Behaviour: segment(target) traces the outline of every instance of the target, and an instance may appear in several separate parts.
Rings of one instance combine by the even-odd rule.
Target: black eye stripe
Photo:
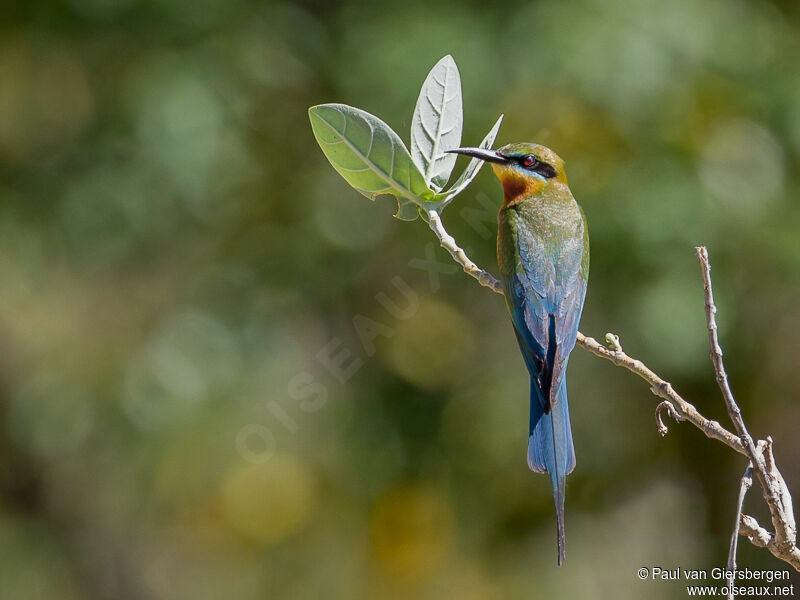
[[[517,157],[517,161],[521,166],[527,170],[535,172],[548,179],[556,177],[557,173],[556,169],[548,163],[543,162],[532,155],[529,154]]]
[[[556,169],[552,166],[546,163],[541,162],[533,169],[538,173],[547,178],[552,178],[556,177],[557,173]]]

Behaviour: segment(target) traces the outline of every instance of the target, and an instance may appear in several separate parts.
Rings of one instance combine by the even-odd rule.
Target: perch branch
[[[774,462],[771,437],[759,442],[758,449],[749,434],[730,388],[722,360],[715,317],[716,309],[713,299],[708,255],[705,247],[697,247],[697,256],[702,268],[707,324],[712,358],[717,380],[730,416],[738,435],[727,430],[716,421],[707,419],[694,406],[679,395],[668,382],[661,378],[639,360],[624,353],[618,335],[606,334],[607,347],[593,338],[578,332],[576,344],[593,354],[628,370],[647,382],[652,393],[663,400],[656,408],[656,419],[659,433],[663,435],[667,432],[660,413],[664,410],[677,421],[688,421],[710,438],[720,441],[749,459],[751,465],[742,478],[737,509],[737,532],[747,537],[754,545],[767,548],[771,553],[800,571],[800,550],[796,545],[796,529],[790,493]],[[457,244],[455,239],[446,231],[439,215],[434,209],[427,212],[429,227],[435,234],[441,245],[462,268],[482,285],[499,294],[504,294],[502,283],[488,272],[477,266]],[[771,518],[776,534],[771,533],[759,525],[753,517],[740,513],[747,489],[746,476],[755,471],[770,511]],[[736,544],[732,538],[729,562],[735,562]]]
[[[722,427],[717,421],[710,420],[705,417],[690,403],[681,397],[673,388],[670,383],[662,379],[638,359],[633,359],[621,349],[611,349],[602,345],[593,338],[584,335],[578,332],[577,344],[592,353],[630,371],[645,380],[650,386],[651,393],[670,403],[672,409],[680,418],[675,420],[683,420],[688,421],[697,427],[709,438],[718,440],[740,453],[745,454],[744,447],[736,435]]]

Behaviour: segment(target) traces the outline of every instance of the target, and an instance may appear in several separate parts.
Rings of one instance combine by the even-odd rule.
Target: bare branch
[[[702,246],[696,248],[697,257],[702,271],[706,318],[710,348],[710,357],[714,367],[717,382],[723,396],[729,415],[759,478],[767,491],[765,468],[751,437],[744,423],[741,412],[730,388],[722,357],[723,353],[719,343],[718,330],[715,317],[717,312],[713,297],[713,292],[711,280],[710,264],[706,247]]]
[[[735,583],[734,573],[736,569],[736,559],[743,505],[746,493],[752,485],[752,478],[753,466],[750,462],[740,480],[740,487],[737,502],[736,511],[727,564],[727,570],[730,574],[728,581],[728,586],[729,590],[728,597],[729,600],[734,600],[733,587]]]
[[[622,349],[614,350],[605,347],[592,338],[578,332],[577,344],[592,353],[628,370],[642,378],[648,383],[653,394],[669,402],[677,415],[683,420],[688,421],[697,427],[708,437],[722,442],[741,454],[746,454],[744,447],[736,435],[722,427],[717,421],[709,420],[699,413],[695,407],[675,392],[670,383],[663,380],[639,360],[631,358]]]
[[[776,557],[786,562],[792,566],[798,571],[800,571],[800,551],[795,545],[788,553],[776,544],[773,535],[759,524],[755,518],[749,515],[742,514],[740,525],[740,534],[748,538],[751,543],[756,546],[766,548]]]
[[[766,469],[771,482],[777,490],[781,512],[786,521],[784,526],[786,530],[786,536],[793,541],[796,537],[796,527],[793,510],[792,497],[784,480],[775,463],[773,451],[773,439],[769,436],[763,441],[759,441],[759,449],[761,449],[761,444],[764,444],[763,453]]]
[[[713,297],[710,264],[706,247],[696,247],[697,258],[701,266],[705,299],[705,308],[710,347],[710,357],[714,367],[717,382],[724,398],[727,410],[751,461],[770,512],[772,522],[775,529],[773,544],[787,554],[796,549],[795,543],[796,533],[790,495],[782,477],[775,466],[771,438],[765,442],[763,457],[757,449],[744,423],[741,412],[732,393],[724,367],[715,316],[717,311]]]
[[[776,465],[773,452],[773,443],[772,438],[768,436],[765,440],[760,440],[758,444],[758,451],[763,454],[763,462],[769,487],[764,493],[770,512],[771,520],[775,529],[774,543],[786,556],[796,551],[796,527],[793,509],[792,497],[781,474]]]
[[[742,514],[740,520],[740,535],[747,537],[754,546],[768,548],[773,542],[773,535],[764,528],[760,526],[756,519],[750,515]]]

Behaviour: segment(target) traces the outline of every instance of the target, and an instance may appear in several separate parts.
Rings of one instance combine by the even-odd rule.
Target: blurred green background
[[[567,492],[567,563],[556,569],[554,512],[549,482],[526,469],[528,382],[502,299],[453,269],[424,224],[394,221],[391,198],[371,203],[348,187],[328,164],[313,139],[306,112],[311,104],[338,100],[380,115],[406,139],[417,92],[430,66],[450,52],[462,70],[466,144],[476,144],[501,112],[506,115],[497,144],[534,139],[565,157],[572,190],[586,210],[592,241],[592,267],[582,331],[601,339],[608,330],[709,417],[728,423],[708,357],[696,244],[710,247],[726,364],[752,434],[774,436],[777,457],[791,489],[800,494],[797,375],[800,334],[800,10],[796,2],[694,0],[403,3],[222,0],[47,0],[4,5],[0,39],[0,596],[11,599],[632,598],[684,598],[683,584],[638,580],[639,566],[709,568],[724,564],[743,459],[686,424],[672,424],[666,439],[655,434],[654,398],[636,377],[576,348],[568,376],[578,465]],[[501,189],[487,168],[443,215],[448,228],[481,266],[495,271],[493,220]],[[740,566],[783,569],[783,564],[742,540]],[[380,332],[374,348],[359,341],[353,319]],[[768,523],[757,486],[745,508]],[[419,267],[428,250],[447,272],[432,275]]]

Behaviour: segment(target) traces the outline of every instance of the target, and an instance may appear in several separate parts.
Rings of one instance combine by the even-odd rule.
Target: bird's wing
[[[556,331],[557,350],[553,371],[552,390],[558,390],[564,377],[569,356],[575,345],[586,293],[589,264],[589,242],[584,213],[580,206],[582,234],[573,238],[561,248],[557,263],[556,271],[560,278],[557,282],[557,291],[558,313]]]
[[[529,371],[539,384],[540,400],[545,414],[549,412],[564,374],[569,354],[574,347],[586,289],[586,282],[581,271],[581,265],[584,249],[584,241],[580,238],[563,245],[555,257],[545,251],[544,245],[540,239],[526,231],[519,231],[518,238],[519,256],[513,272],[504,278],[505,291],[515,330],[523,356]]]
[[[557,350],[555,354],[551,387],[553,391],[558,390],[566,371],[569,355],[575,346],[580,318],[582,313],[587,284],[587,280],[578,273],[563,289],[563,296],[559,303],[555,330]]]
[[[531,376],[538,383],[539,400],[545,413],[550,412],[550,396],[549,392],[555,347],[555,335],[551,335],[551,329],[555,324],[550,317],[556,312],[557,305],[552,301],[555,294],[556,274],[554,261],[549,257],[541,240],[530,233],[524,223],[517,220],[517,246],[519,254],[509,261],[513,267],[512,271],[504,274],[504,286],[513,324],[525,362]]]
[[[545,369],[547,342],[547,312],[539,301],[535,293],[531,293],[530,283],[524,275],[516,274],[504,281],[505,292],[515,331],[526,365],[531,375],[538,379],[540,374]]]

